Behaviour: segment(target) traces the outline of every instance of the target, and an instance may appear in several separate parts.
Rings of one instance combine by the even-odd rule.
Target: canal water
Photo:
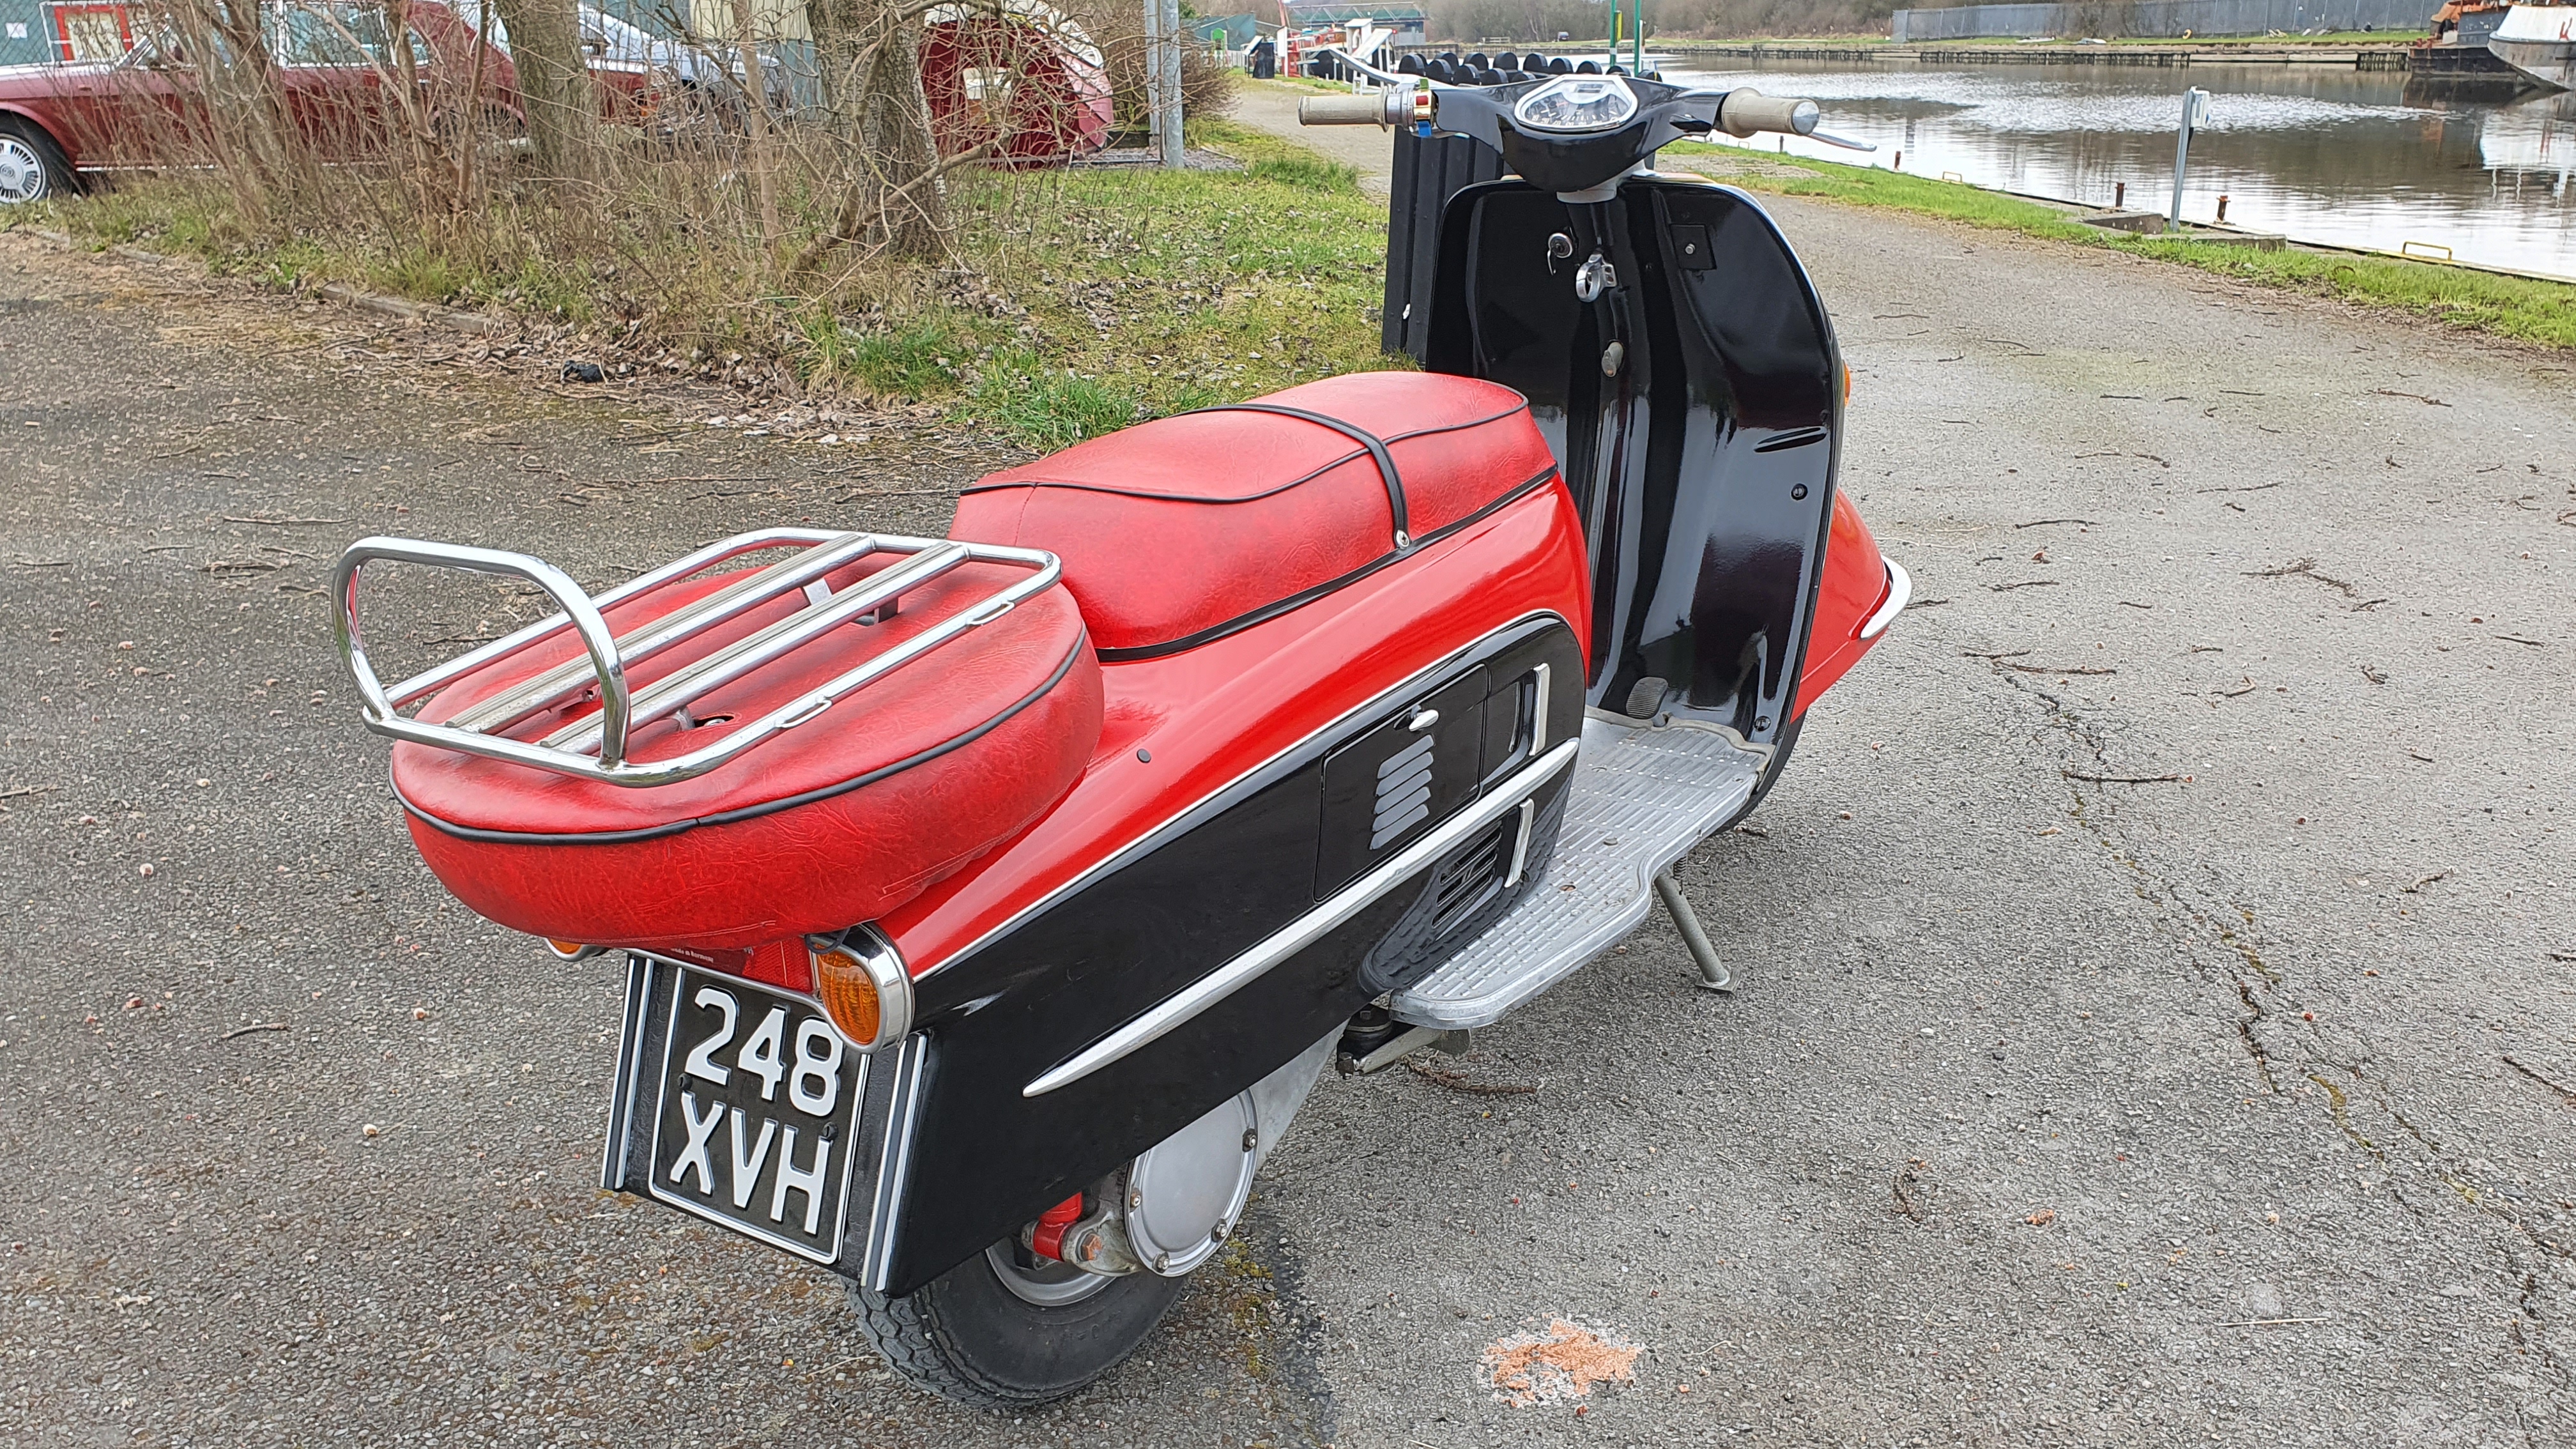
[[[1712,88],[1751,85],[1769,94],[1812,97],[1824,110],[1823,129],[1879,145],[1871,157],[1793,138],[1791,153],[1886,167],[1935,178],[1947,173],[1986,187],[2107,207],[2123,182],[2129,207],[2166,211],[2170,201],[2182,91],[2194,84],[2212,93],[2209,121],[2194,134],[2183,202],[2186,222],[2209,222],[2225,194],[2228,223],[2309,242],[2425,254],[2576,280],[2576,92],[2444,94],[2399,72],[2366,72],[2315,67],[1929,66],[1781,61],[1750,69],[1688,70],[1686,56],[1650,56],[1671,82]],[[1777,141],[1765,135],[1743,144],[1772,151]]]

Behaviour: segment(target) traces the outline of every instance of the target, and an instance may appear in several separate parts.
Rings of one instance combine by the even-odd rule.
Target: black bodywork
[[[1842,420],[1842,369],[1830,322],[1813,286],[1769,218],[1743,194],[1693,178],[1632,177],[1605,203],[1573,203],[1514,179],[1467,188],[1452,199],[1444,216],[1426,359],[1429,369],[1497,380],[1527,395],[1584,518],[1595,574],[1591,701],[1624,710],[1643,679],[1662,678],[1671,688],[1660,707],[1731,727],[1751,743],[1778,744],[1788,729],[1829,531]],[[1618,282],[1587,303],[1574,289],[1575,270],[1597,252]]]
[[[1550,615],[1504,630],[1387,695],[1139,843],[1073,890],[919,983],[920,1087],[909,1127],[901,1205],[878,1288],[905,1294],[999,1239],[1294,1057],[1381,994],[1428,972],[1443,941],[1472,939],[1530,884],[1505,891],[1489,831],[1465,842],[1310,946],[1170,1034],[1084,1078],[1035,1099],[1021,1095],[1030,1080],[1289,924],[1346,882],[1352,851],[1368,847],[1375,813],[1336,787],[1363,766],[1370,777],[1407,719],[1425,706],[1442,707],[1440,751],[1456,763],[1438,777],[1438,811],[1381,842],[1376,854],[1395,852],[1528,762],[1536,665],[1567,681],[1583,667],[1572,630]],[[1545,860],[1570,771],[1543,785],[1529,859]],[[1570,741],[1582,727],[1579,692],[1550,690],[1545,740]],[[840,1271],[862,1270],[847,1250]]]

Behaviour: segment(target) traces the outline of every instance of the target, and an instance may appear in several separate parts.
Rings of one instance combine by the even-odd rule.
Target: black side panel
[[[1577,678],[1581,665],[1571,630],[1550,617],[1492,635],[1428,678],[1401,688],[1156,836],[1089,883],[920,983],[919,1009],[936,1066],[922,1090],[886,1289],[908,1293],[1265,1075],[1340,1024],[1376,993],[1361,980],[1361,967],[1407,971],[1496,899],[1446,859],[1435,861],[1320,941],[1163,1037],[1081,1079],[1034,1099],[1021,1095],[1026,1084],[1292,921],[1314,904],[1325,758],[1457,679],[1519,680],[1543,661],[1557,681]],[[1453,891],[1450,928],[1378,962],[1371,954],[1443,878]],[[1581,692],[1567,686],[1550,693],[1549,740],[1572,739],[1581,727]],[[1460,712],[1468,750],[1478,748],[1481,700],[1468,699]],[[1473,853],[1482,836],[1450,854]]]
[[[1400,707],[1393,718],[1326,757],[1323,779],[1323,819],[1315,892],[1317,899],[1336,891],[1377,862],[1404,848],[1478,794],[1486,672],[1480,665],[1443,684],[1413,708]],[[1416,729],[1415,722],[1428,716],[1430,722]]]
[[[1613,202],[1575,206],[1513,180],[1460,192],[1444,222],[1440,290],[1426,357],[1430,369],[1497,380],[1527,395],[1585,519],[1596,584],[1591,702],[1618,709],[1641,678],[1663,677],[1674,690],[1666,707],[1733,728],[1757,743],[1780,738],[1803,660],[1831,509],[1842,422],[1839,353],[1822,302],[1777,228],[1748,196],[1710,183],[1642,177],[1626,183]],[[1587,305],[1573,293],[1575,269],[1597,251],[1614,268],[1618,284]],[[1571,242],[1571,256],[1551,256],[1551,235]]]

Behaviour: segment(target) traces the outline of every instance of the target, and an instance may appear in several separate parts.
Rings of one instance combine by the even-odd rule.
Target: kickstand
[[[1729,971],[1719,959],[1702,926],[1668,866],[1653,877],[1653,885],[1699,971],[1699,984],[1710,990],[1731,993],[1734,988]]]

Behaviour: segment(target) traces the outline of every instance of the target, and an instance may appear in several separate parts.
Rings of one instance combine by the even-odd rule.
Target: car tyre
[[[28,204],[76,190],[76,179],[59,146],[39,126],[12,118],[0,118],[0,205]]]
[[[1015,1410],[1038,1407],[1077,1392],[1123,1361],[1149,1336],[1185,1286],[1186,1279],[1142,1272],[1105,1278],[1033,1259],[1013,1240],[1005,1240],[901,1299],[848,1284],[847,1292],[863,1334],[896,1373],[920,1387],[972,1408]]]

